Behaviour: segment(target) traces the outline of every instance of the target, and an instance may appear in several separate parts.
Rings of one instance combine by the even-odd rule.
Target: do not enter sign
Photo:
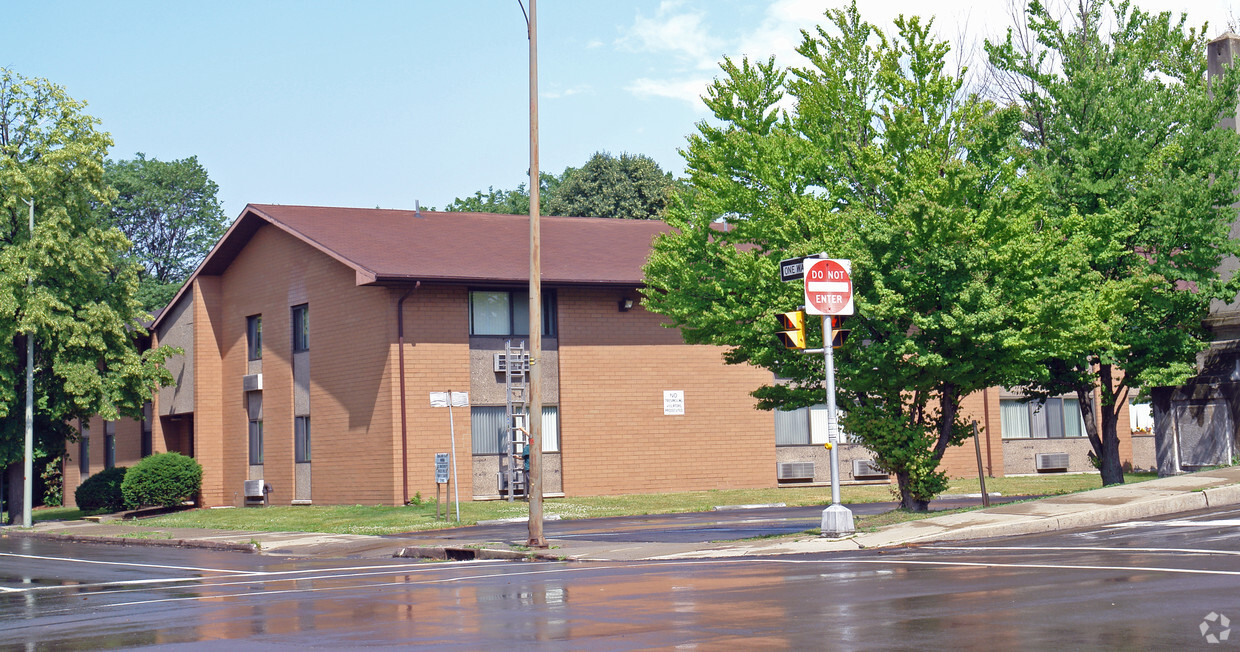
[[[852,315],[854,311],[853,290],[850,275],[851,261],[838,259],[805,260],[804,273],[805,309],[808,314],[823,315]]]

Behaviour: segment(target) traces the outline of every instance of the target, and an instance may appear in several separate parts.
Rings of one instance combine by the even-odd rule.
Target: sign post
[[[851,315],[854,311],[853,291],[851,279],[851,261],[832,259],[805,259],[804,264],[804,284],[805,308],[807,313],[821,316],[823,330],[826,396],[828,412],[828,441],[826,445],[830,453],[831,481],[831,505],[823,511],[821,523],[821,536],[835,538],[852,534],[855,530],[852,512],[840,503],[838,451],[839,433],[837,416],[833,351],[833,329],[831,315]]]
[[[453,490],[455,497],[457,522],[460,522],[459,495],[459,477],[456,472],[456,453],[454,419],[451,407],[469,407],[469,397],[468,392],[430,392],[430,402],[432,407],[447,407],[449,411],[451,439],[451,457],[452,476],[458,478],[453,485]]]
[[[449,482],[450,475],[449,470],[449,453],[435,453],[435,469],[437,490],[436,497],[436,518],[440,519],[440,494],[443,485]]]

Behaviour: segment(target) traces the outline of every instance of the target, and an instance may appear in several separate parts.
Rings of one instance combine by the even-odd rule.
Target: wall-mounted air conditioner
[[[1035,469],[1040,472],[1047,471],[1066,471],[1069,466],[1069,453],[1040,453],[1035,455]]]
[[[243,383],[243,391],[247,392],[254,391],[261,391],[263,387],[262,373],[258,374],[254,374],[244,375],[242,379]]]
[[[506,373],[508,366],[508,357],[506,353],[501,352],[494,354],[494,371],[497,373]],[[517,370],[529,372],[529,354],[526,353],[519,356],[521,367]]]
[[[888,474],[875,465],[872,460],[866,460],[858,459],[853,461],[853,475],[854,479],[869,478],[886,478]]]
[[[786,462],[777,464],[777,480],[783,481],[798,480],[814,480],[815,463],[811,462]]]

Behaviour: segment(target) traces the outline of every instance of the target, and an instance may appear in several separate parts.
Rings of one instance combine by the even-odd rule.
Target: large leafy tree
[[[615,157],[605,152],[597,152],[581,168],[565,170],[559,185],[550,196],[547,205],[548,214],[575,216],[587,216],[629,219],[651,219],[659,216],[665,208],[674,183],[671,173],[664,173],[654,160],[644,155],[633,155],[625,153]]]
[[[1073,3],[1063,18],[1037,0],[1026,8],[1027,29],[987,47],[992,65],[1007,81],[1022,105],[1024,139],[1032,152],[1033,172],[1046,181],[1048,222],[1082,257],[1084,272],[1065,281],[1043,318],[1064,330],[1066,348],[1051,359],[1035,388],[1043,395],[1076,392],[1104,484],[1123,483],[1116,423],[1131,390],[1180,383],[1194,371],[1195,357],[1209,342],[1202,325],[1212,300],[1236,297],[1237,280],[1219,277],[1219,262],[1240,252],[1228,232],[1234,219],[1240,139],[1233,129],[1215,128],[1219,116],[1235,114],[1240,71],[1233,67],[1209,83],[1207,79],[1205,27],[1188,29],[1185,17],[1142,12],[1123,2],[1085,0]]]
[[[146,310],[151,311],[164,307],[227,228],[227,221],[216,195],[218,188],[195,157],[165,162],[140,153],[132,160],[105,162],[105,182],[116,190],[116,197],[98,209],[102,219],[118,228],[133,244],[130,255],[141,267],[139,297]]]
[[[961,398],[974,391],[1027,376],[1049,341],[1025,318],[1045,284],[1038,280],[1057,249],[1039,244],[1037,185],[1022,174],[1017,112],[962,94],[962,79],[946,72],[947,44],[930,37],[930,25],[916,18],[899,18],[890,37],[862,20],[855,6],[826,12],[830,24],[805,37],[798,50],[810,64],[784,72],[773,62],[725,61],[705,100],[718,122],[701,122],[685,152],[693,192],[677,194],[666,215],[675,231],[658,239],[646,270],[648,308],[668,316],[689,342],[727,345],[727,361],[760,365],[789,380],[757,390],[760,408],[795,408],[823,401],[822,358],[784,350],[774,336],[774,315],[802,303],[801,284],[778,281],[778,259],[821,251],[852,260],[857,316],[850,319],[853,337],[836,355],[840,404],[848,413],[842,425],[875,452],[879,464],[896,475],[903,507],[920,510],[947,484],[937,467],[946,449],[969,436],[959,410]],[[821,333],[814,332],[810,346],[821,345]]]
[[[92,214],[92,207],[111,198],[102,166],[111,137],[97,129],[97,121],[83,111],[84,105],[68,96],[63,88],[40,79],[27,79],[6,69],[0,69],[0,343],[0,453],[0,467],[9,466],[10,506],[20,506],[21,470],[25,420],[26,334],[33,334],[35,345],[35,430],[40,451],[55,456],[75,434],[73,421],[97,413],[110,420],[121,414],[137,416],[158,383],[172,381],[162,364],[167,350],[140,351],[134,341],[144,334],[141,323],[145,313],[135,297],[138,284],[137,268],[124,258],[129,244],[118,229],[101,225]],[[37,220],[33,235],[29,232],[27,199],[34,202]],[[11,520],[20,519],[20,507],[10,510]]]
[[[551,215],[641,219],[655,218],[664,210],[675,182],[670,173],[663,172],[656,162],[647,156],[625,154],[615,157],[605,152],[597,152],[580,168],[567,167],[561,174],[541,173],[540,212]],[[444,209],[450,211],[489,212],[526,215],[529,211],[529,193],[524,183],[513,190],[488,188],[486,192],[476,191],[473,196],[457,198]]]

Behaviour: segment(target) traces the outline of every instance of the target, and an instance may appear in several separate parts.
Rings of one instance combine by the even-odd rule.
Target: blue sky
[[[516,0],[398,1],[75,1],[9,2],[0,64],[28,77],[44,77],[65,87],[114,136],[113,158],[129,158],[138,152],[166,160],[196,155],[218,185],[226,213],[234,218],[247,202],[397,208],[438,206],[487,187],[512,188],[525,180],[528,167],[528,49],[524,18]],[[706,113],[699,99],[723,55],[776,56],[780,64],[792,64],[800,30],[818,23],[824,9],[842,3],[804,0],[641,0],[626,2],[543,0],[539,3],[540,168],[553,173],[580,164],[598,150],[647,154],[677,175],[683,167],[678,150]],[[1009,21],[1004,2],[889,0],[862,4],[862,16],[885,27],[899,13],[913,14],[933,6],[942,35],[954,41],[963,30],[973,39],[998,34]],[[1225,31],[1232,3],[1227,0],[1145,0],[1142,9],[1188,11],[1191,25],[1209,21],[1211,37]]]

